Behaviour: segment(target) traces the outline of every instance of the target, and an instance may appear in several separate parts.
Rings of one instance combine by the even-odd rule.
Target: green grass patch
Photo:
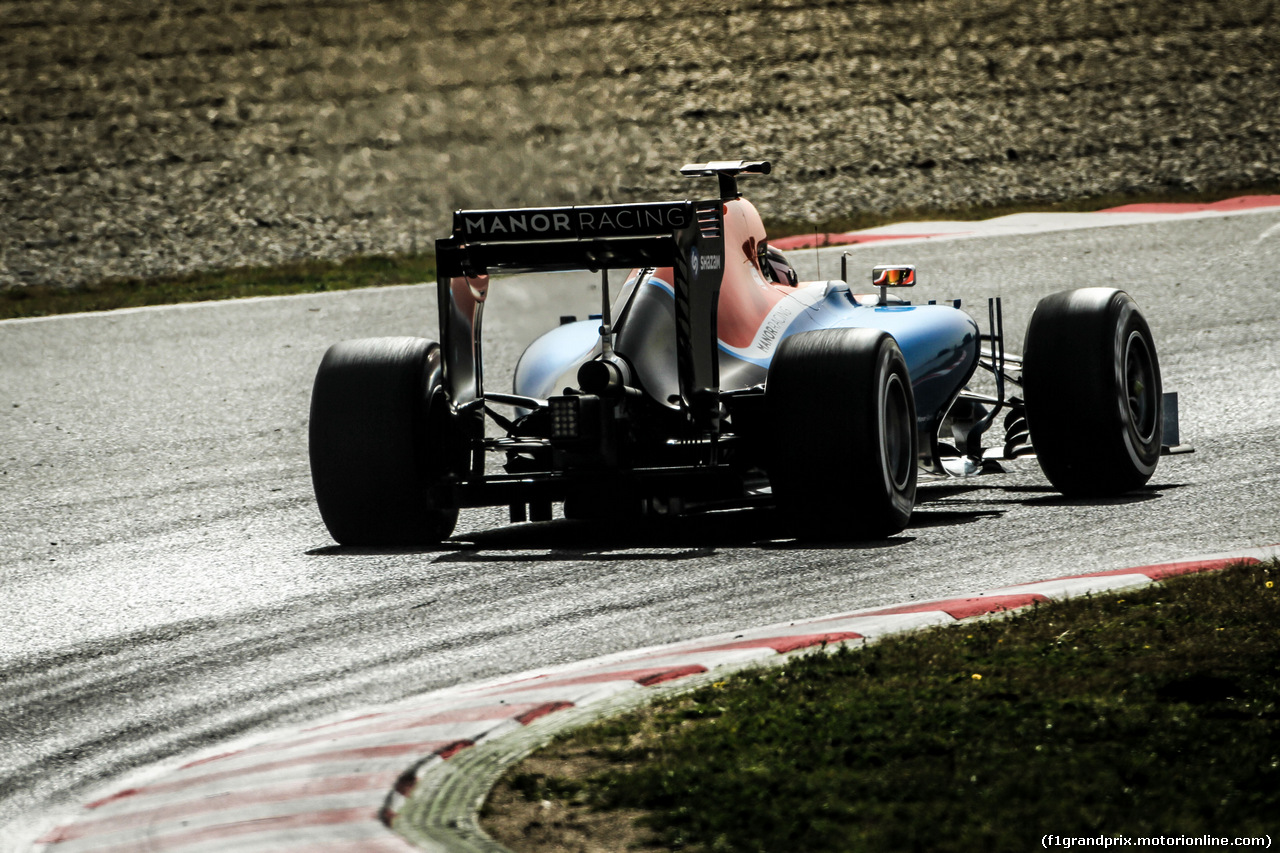
[[[78,287],[16,286],[0,290],[0,320],[153,305],[273,295],[283,295],[432,281],[436,275],[434,253],[388,256],[359,256],[337,261],[319,260],[296,261],[276,266],[243,267],[147,278],[110,278]],[[1197,191],[1170,190],[1153,193],[1113,195],[1055,203],[1025,202],[951,210],[905,208],[888,212],[864,211],[818,223],[772,219],[766,224],[771,237],[857,230],[901,221],[976,220],[1028,211],[1089,211],[1133,203],[1174,202],[1207,203],[1246,194],[1280,194],[1280,182],[1267,184]]]
[[[1280,566],[1273,562],[1181,578],[1135,591],[1038,606],[1005,618],[948,626],[856,648],[800,657],[783,668],[760,670],[565,737],[544,752],[537,773],[518,765],[504,779],[508,800],[567,808],[569,824],[588,827],[593,816],[617,809],[638,810],[655,846],[694,851],[1023,851],[1040,847],[1041,836],[1259,836],[1277,831],[1280,799]],[[539,821],[506,821],[507,844]],[[576,766],[584,771],[562,775],[552,768]]]
[[[339,261],[314,260],[296,261],[276,266],[248,267],[148,278],[113,278],[79,288],[15,287],[0,291],[0,319],[43,316],[58,314],[211,300],[333,291],[363,287],[435,281],[436,269],[434,253],[397,256],[358,256]]]

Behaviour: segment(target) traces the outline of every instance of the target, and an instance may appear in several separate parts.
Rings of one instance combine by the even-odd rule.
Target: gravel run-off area
[[[66,288],[113,277],[428,249],[454,208],[697,197],[711,188],[674,173],[683,162],[744,157],[772,159],[776,174],[743,185],[767,218],[818,223],[864,211],[928,210],[1014,202],[1044,203],[1114,193],[1257,186],[1280,179],[1280,5],[1274,0],[663,0],[656,2],[558,0],[0,0],[0,289],[33,285]]]

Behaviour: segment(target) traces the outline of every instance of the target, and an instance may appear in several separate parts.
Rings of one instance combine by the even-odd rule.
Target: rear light
[[[578,397],[570,396],[551,397],[548,402],[551,419],[551,438],[555,441],[571,441],[576,440],[582,436],[581,411]]]

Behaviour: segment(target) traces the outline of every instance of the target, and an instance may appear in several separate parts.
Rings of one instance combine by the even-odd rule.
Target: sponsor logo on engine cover
[[[688,226],[691,220],[691,205],[685,201],[640,204],[474,211],[457,211],[454,216],[453,236],[463,240],[498,241],[514,241],[552,239],[584,239],[668,234]]]
[[[771,309],[759,326],[750,344],[745,347],[735,347],[720,341],[720,347],[743,359],[763,364],[770,360],[777,345],[785,335],[788,329],[804,311],[812,307],[824,298],[824,288],[820,286],[808,286],[791,291]]]

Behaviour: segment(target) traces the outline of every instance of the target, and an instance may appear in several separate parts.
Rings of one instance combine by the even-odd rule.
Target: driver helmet
[[[761,250],[760,267],[766,274],[776,282],[794,287],[798,285],[798,276],[782,252],[766,243],[761,243]]]

